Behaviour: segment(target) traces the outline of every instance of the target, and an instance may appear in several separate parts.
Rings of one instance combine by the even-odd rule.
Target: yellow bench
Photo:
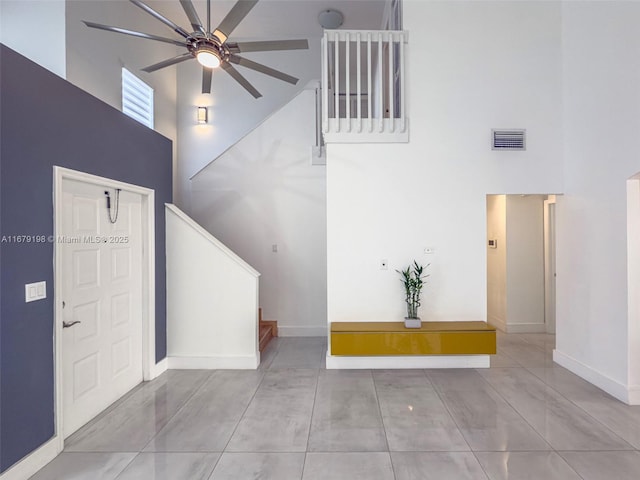
[[[423,322],[421,329],[406,329],[403,322],[331,322],[331,355],[340,356],[378,356],[411,355],[487,355],[496,353],[496,329],[482,321],[467,321],[463,322]]]

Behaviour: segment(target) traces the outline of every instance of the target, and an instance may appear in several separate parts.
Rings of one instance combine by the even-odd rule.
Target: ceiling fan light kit
[[[237,53],[288,50],[309,49],[307,39],[244,42],[234,43],[227,41],[232,32],[258,2],[258,0],[238,0],[216,29],[212,31],[210,14],[211,0],[207,0],[207,28],[203,26],[191,0],[179,0],[188,18],[193,31],[189,32],[165,17],[140,0],[129,1],[170,28],[183,39],[178,40],[126,29],[84,21],[88,27],[99,29],[179,46],[186,48],[187,52],[141,69],[148,73],[195,58],[202,66],[202,93],[211,93],[212,70],[219,67],[227,73],[255,98],[262,97],[260,93],[232,64],[238,65],[295,85],[299,80],[292,76],[237,55]]]
[[[205,43],[199,46],[195,50],[195,55],[198,62],[204,67],[212,69],[221,66],[221,56],[217,49],[213,45],[209,45]]]

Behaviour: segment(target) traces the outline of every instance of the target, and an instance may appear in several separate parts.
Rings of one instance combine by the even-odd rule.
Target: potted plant
[[[421,321],[418,315],[418,309],[421,305],[420,298],[422,289],[424,285],[424,279],[429,275],[423,275],[425,267],[420,265],[414,260],[413,265],[408,266],[405,270],[396,270],[402,277],[401,281],[403,282],[405,291],[405,300],[407,307],[407,317],[405,317],[405,328],[421,328]]]

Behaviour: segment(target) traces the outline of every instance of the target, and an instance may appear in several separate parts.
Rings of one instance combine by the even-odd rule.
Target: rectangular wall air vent
[[[526,150],[526,130],[522,129],[492,129],[492,150],[518,150],[522,151]]]

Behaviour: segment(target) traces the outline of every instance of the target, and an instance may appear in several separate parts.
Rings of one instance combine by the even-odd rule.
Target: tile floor
[[[67,440],[64,452],[32,478],[36,480],[184,480],[345,480],[450,480],[482,479],[609,480],[640,479],[640,407],[626,406],[551,361],[555,337],[540,334],[498,335],[498,351],[489,370],[465,370],[325,371],[326,338],[279,338],[267,348],[259,371],[169,371],[152,382],[141,385]]]

